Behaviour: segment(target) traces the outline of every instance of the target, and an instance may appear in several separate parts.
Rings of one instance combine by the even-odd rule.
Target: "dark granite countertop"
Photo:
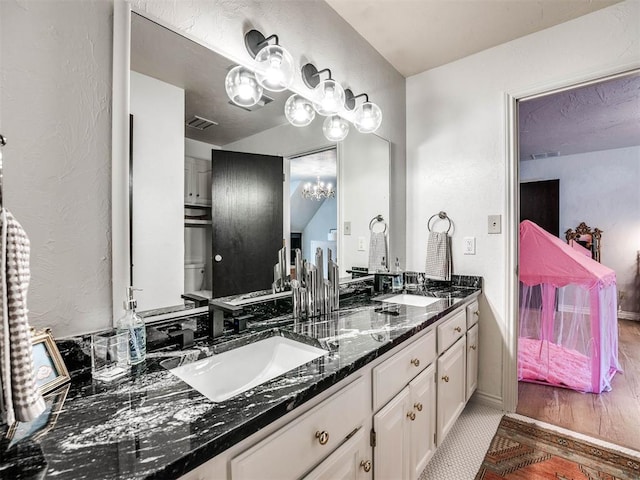
[[[340,310],[324,318],[295,321],[287,314],[250,322],[247,332],[228,335],[215,341],[199,342],[189,351],[170,351],[149,353],[145,362],[132,368],[131,374],[116,384],[107,385],[94,382],[88,375],[80,376],[48,397],[52,407],[31,425],[0,426],[5,431],[0,446],[0,478],[25,479],[29,478],[92,479],[177,478],[225,450],[304,403],[437,321],[480,292],[481,278],[460,277],[473,280],[429,288],[426,294],[441,299],[425,308],[378,302],[379,298],[360,295],[341,303]],[[281,335],[318,345],[329,350],[329,354],[223,402],[214,403],[165,369],[168,363],[195,359],[273,335]]]

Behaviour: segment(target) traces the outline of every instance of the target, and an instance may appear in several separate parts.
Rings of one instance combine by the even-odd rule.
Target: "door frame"
[[[518,400],[517,357],[518,328],[519,322],[518,299],[518,290],[519,212],[520,208],[519,187],[520,174],[519,169],[519,134],[517,114],[517,102],[545,96],[623,76],[640,73],[640,61],[620,66],[612,67],[593,72],[577,75],[515,91],[505,92],[504,97],[506,130],[505,134],[507,158],[505,164],[506,194],[505,205],[506,232],[505,239],[505,285],[506,289],[505,310],[505,325],[504,334],[505,346],[503,350],[502,389],[503,411],[515,412]]]

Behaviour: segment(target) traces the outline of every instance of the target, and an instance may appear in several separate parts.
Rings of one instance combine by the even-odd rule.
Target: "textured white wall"
[[[621,68],[633,62],[640,62],[640,2],[627,1],[412,77],[407,78],[407,268],[423,269],[427,237],[426,220],[440,210],[446,211],[456,224],[452,241],[454,272],[460,274],[480,274],[486,280],[481,308],[479,391],[495,401],[502,400],[502,356],[505,324],[516,321],[506,313],[506,240],[505,235],[488,235],[487,230],[487,215],[505,213],[506,120],[505,93],[516,93],[609,69]],[[476,256],[462,255],[464,236],[476,236]]]
[[[185,150],[184,145],[185,91],[181,88],[132,71],[131,80],[130,110],[133,115],[133,176],[134,180],[133,197],[133,286],[139,290],[135,296],[138,301],[138,309],[142,311],[183,304],[181,296],[184,292],[185,243],[184,222]]]
[[[31,323],[37,326],[51,326],[56,338],[111,327],[111,233],[110,190],[111,168],[112,0],[68,0],[30,1],[0,0],[1,89],[0,102],[2,106],[0,125],[11,143],[5,149],[5,203],[23,224],[32,241],[32,277],[29,299]],[[335,77],[358,92],[365,91],[383,109],[385,117],[380,134],[393,142],[394,185],[397,190],[395,223],[400,236],[404,234],[405,132],[405,80],[326,4],[320,0],[276,2],[266,0],[254,2],[221,0],[201,1],[136,1],[134,5],[215,46],[216,50],[234,58],[247,57],[243,44],[243,33],[252,26],[267,34],[276,33],[298,61],[305,56],[321,67],[332,67]]]
[[[593,228],[597,227],[603,230],[601,249],[601,262],[616,271],[618,291],[625,294],[620,304],[623,311],[640,312],[638,285],[638,269],[637,256],[640,249],[640,146],[603,151],[520,162],[520,181],[533,181],[553,179],[560,179],[560,229],[562,240],[567,229],[574,229],[583,221]]]
[[[104,1],[69,1],[23,2],[4,0],[0,2],[1,72],[0,76],[3,132],[11,142],[4,148],[4,203],[22,224],[31,239],[31,281],[28,300],[30,323],[38,327],[51,326],[56,337],[95,330],[111,325],[111,267],[110,228],[111,128],[112,4]]]

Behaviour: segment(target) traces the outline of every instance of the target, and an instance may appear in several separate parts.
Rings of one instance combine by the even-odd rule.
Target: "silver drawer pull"
[[[418,358],[415,358],[411,360],[411,362],[415,367],[419,367],[420,363],[420,362]]]
[[[460,329],[462,328],[458,326],[454,328],[455,331],[459,333],[463,330]]]
[[[445,375],[443,377],[442,375],[442,380],[447,383],[449,382],[449,376]]]
[[[415,411],[414,413],[413,411],[408,413],[407,414],[406,416],[412,420],[410,421],[414,421],[416,417]]]
[[[326,445],[329,439],[329,435],[328,432],[324,431],[320,432],[321,431],[316,431],[315,436],[318,440],[321,445]]]
[[[423,408],[423,405],[419,402],[414,404],[414,408],[419,412],[421,412]]]
[[[360,462],[360,466],[366,473],[370,472],[372,464],[371,463],[369,460],[365,461],[364,460]]]

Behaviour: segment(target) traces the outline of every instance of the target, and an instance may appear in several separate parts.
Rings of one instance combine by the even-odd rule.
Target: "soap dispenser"
[[[128,332],[129,338],[129,363],[133,365],[137,364],[145,360],[146,354],[146,333],[144,321],[139,317],[135,311],[138,302],[133,298],[134,287],[128,286],[126,292],[126,298],[124,302],[125,314],[118,320],[116,328],[120,332]]]

